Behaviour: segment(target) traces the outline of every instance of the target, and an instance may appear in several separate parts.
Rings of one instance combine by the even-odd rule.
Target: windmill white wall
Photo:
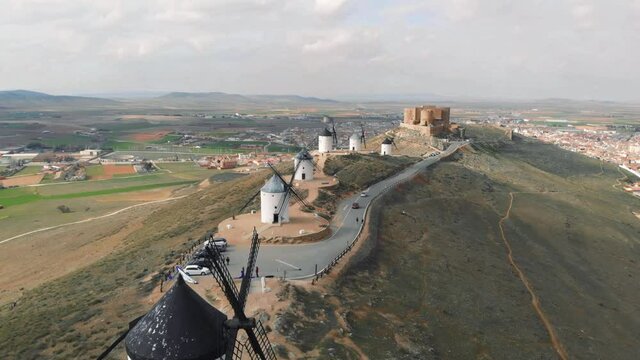
[[[289,222],[289,216],[288,212],[289,202],[289,195],[286,190],[286,186],[280,178],[275,175],[273,175],[261,189],[261,223],[282,223]]]
[[[387,144],[383,143],[381,146],[381,150],[380,155],[392,155],[392,149],[393,145],[391,144]]]
[[[353,134],[349,139],[349,151],[360,151],[362,148],[362,142],[360,136],[357,134]]]
[[[308,159],[298,159],[297,156],[294,160],[294,169],[297,169],[294,178],[296,180],[312,180],[314,173],[314,165],[312,160]]]
[[[331,135],[328,136],[320,135],[318,139],[318,145],[319,143],[318,149],[320,153],[325,153],[329,152],[333,150],[333,139]]]

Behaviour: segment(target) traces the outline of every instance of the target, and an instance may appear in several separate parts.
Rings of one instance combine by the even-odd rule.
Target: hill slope
[[[310,97],[305,97],[294,95],[247,95],[231,94],[220,92],[206,92],[200,93],[178,92],[173,92],[147,101],[148,104],[155,104],[170,107],[182,108],[186,107],[203,108],[215,106],[219,108],[232,109],[236,108],[240,109],[253,107],[268,108],[287,106],[295,107],[304,106],[324,106],[337,104],[341,104],[337,101]]]
[[[120,103],[114,100],[90,97],[70,96],[62,96],[50,95],[45,93],[23,90],[13,90],[11,91],[0,91],[0,108],[9,109],[34,109],[49,108],[72,107],[96,107],[113,106]]]

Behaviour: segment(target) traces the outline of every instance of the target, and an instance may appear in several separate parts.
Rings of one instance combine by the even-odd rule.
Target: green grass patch
[[[168,134],[159,140],[151,141],[148,143],[161,144],[165,144],[174,142],[180,140],[182,137],[182,135],[174,134]]]
[[[85,167],[86,173],[89,178],[100,176],[104,174],[104,169],[102,165],[91,165]]]
[[[296,153],[300,151],[301,149],[300,147],[291,145],[291,146],[287,145],[277,144],[272,144],[268,146],[268,152],[272,152],[291,153]]]
[[[43,138],[41,141],[43,144],[51,147],[62,146],[80,146],[93,144],[94,142],[92,137],[84,136],[73,134],[66,134],[62,135],[58,135],[52,138]]]
[[[6,207],[21,205],[41,200],[53,200],[68,199],[106,195],[122,193],[149,190],[158,188],[191,184],[196,181],[186,180],[184,181],[176,181],[163,183],[147,184],[124,187],[112,188],[90,191],[78,192],[62,194],[48,195],[43,195],[38,193],[32,188],[28,189],[22,188],[16,188],[0,190],[0,204]]]
[[[21,176],[24,175],[31,175],[39,173],[42,169],[42,167],[40,166],[25,166],[21,171],[16,174],[17,175]]]
[[[102,148],[107,149],[111,149],[114,151],[128,151],[137,150],[139,151],[144,150],[146,145],[144,143],[140,143],[127,141],[114,140],[112,139],[105,142],[102,146]]]
[[[31,202],[41,199],[41,196],[36,193],[31,189],[19,188],[13,188],[9,189],[0,189],[0,205],[7,207],[25,204]]]

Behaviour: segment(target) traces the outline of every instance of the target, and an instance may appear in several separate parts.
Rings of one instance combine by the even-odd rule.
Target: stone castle
[[[429,106],[425,105],[420,107],[404,108],[404,120],[402,126],[415,130],[417,130],[428,136],[436,136],[445,135],[458,132],[458,125],[450,123],[450,107],[443,107]]]

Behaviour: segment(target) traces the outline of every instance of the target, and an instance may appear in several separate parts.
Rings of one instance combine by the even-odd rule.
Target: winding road
[[[331,224],[333,235],[328,239],[314,243],[290,245],[264,245],[260,247],[257,264],[261,276],[272,275],[279,277],[285,276],[289,279],[300,279],[315,276],[316,266],[318,271],[322,270],[348,246],[355,241],[363,226],[362,220],[371,202],[378,196],[391,189],[394,185],[412,178],[418,173],[464,146],[468,142],[453,142],[448,149],[437,156],[428,157],[393,176],[377,183],[369,187],[367,197],[361,197],[359,193],[340,202]],[[241,269],[246,265],[249,250],[248,246],[229,246],[228,250],[224,255],[230,258],[229,269],[233,277],[239,277]],[[357,201],[360,205],[360,209],[352,209],[351,204]]]

